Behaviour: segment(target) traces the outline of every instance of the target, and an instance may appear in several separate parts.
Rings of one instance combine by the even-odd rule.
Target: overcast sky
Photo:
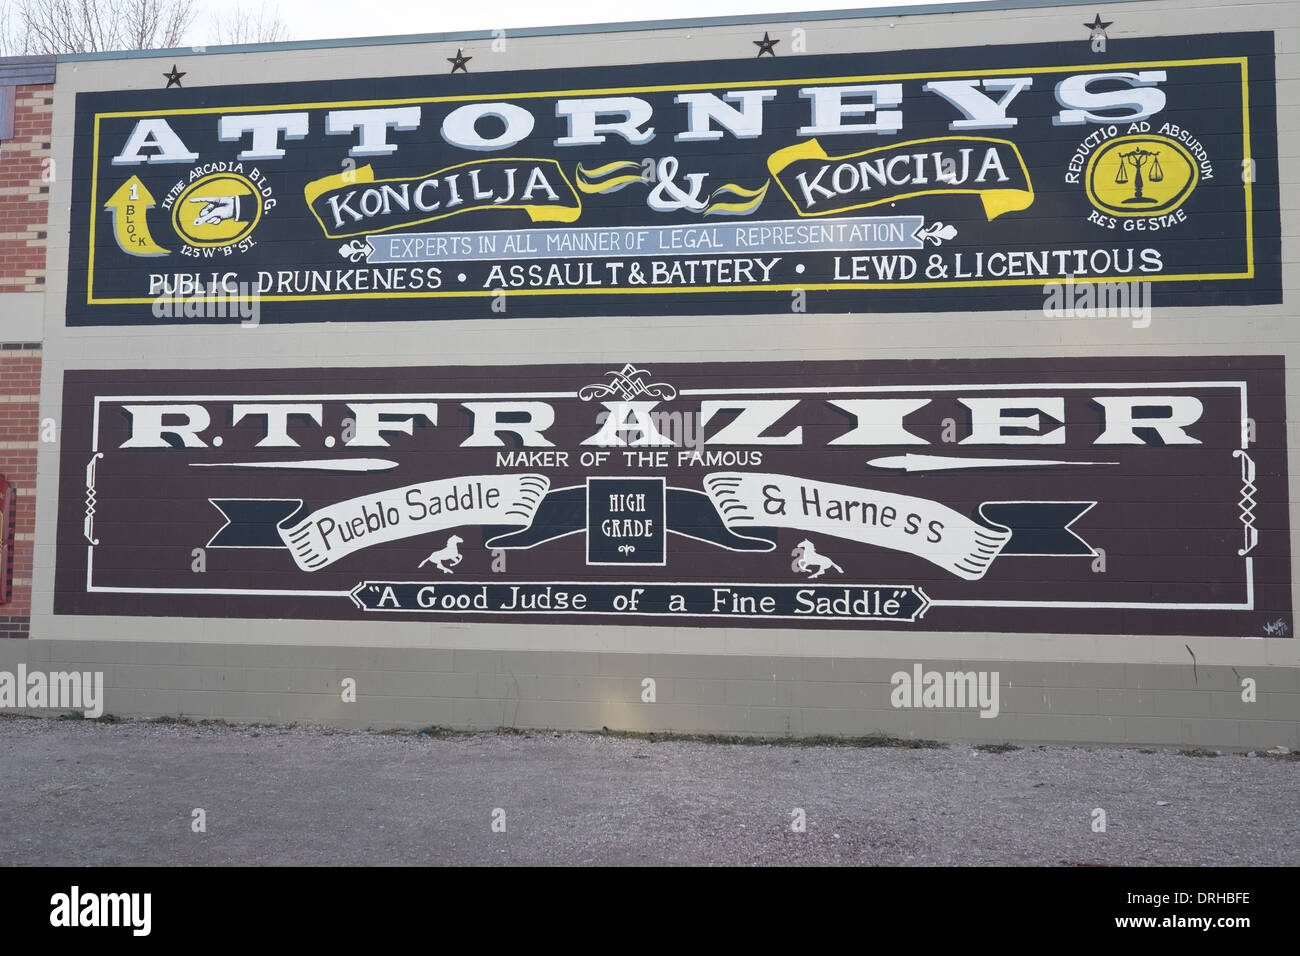
[[[819,0],[657,0],[653,4],[596,2],[589,0],[480,0],[449,2],[445,0],[365,0],[267,0],[267,10],[278,7],[279,15],[288,28],[289,39],[302,40],[346,37],[478,31],[527,27],[775,13],[910,6],[935,0],[892,0],[888,2]],[[241,0],[245,9],[257,9],[258,0]]]

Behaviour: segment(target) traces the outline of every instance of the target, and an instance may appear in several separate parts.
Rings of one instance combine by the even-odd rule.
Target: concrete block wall
[[[171,716],[259,723],[322,723],[351,728],[550,728],[785,736],[886,734],[907,739],[984,742],[1116,743],[1125,745],[1250,750],[1296,745],[1300,693],[1291,668],[1271,666],[1263,656],[1253,665],[1144,665],[1075,661],[930,660],[926,669],[998,672],[1000,685],[998,718],[983,719],[966,709],[897,710],[890,704],[893,674],[906,667],[896,659],[767,657],[657,653],[581,653],[443,648],[238,646],[168,642],[104,642],[65,640],[0,644],[0,669],[101,671],[109,713],[136,717]],[[344,701],[343,681],[355,680],[357,702]],[[655,701],[641,699],[645,678],[655,680]],[[1256,701],[1243,701],[1243,680],[1254,680]]]

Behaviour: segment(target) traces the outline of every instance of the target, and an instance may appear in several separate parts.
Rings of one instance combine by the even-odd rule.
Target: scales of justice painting
[[[1163,182],[1164,174],[1159,161],[1159,151],[1146,150],[1139,145],[1128,152],[1119,153],[1120,160],[1114,182],[1118,185],[1128,184],[1130,180],[1128,170],[1131,165],[1134,171],[1132,178],[1134,195],[1123,200],[1125,205],[1148,205],[1158,203],[1157,199],[1143,195],[1143,187],[1147,182],[1156,183]],[[1143,169],[1149,166],[1147,179],[1143,179]]]

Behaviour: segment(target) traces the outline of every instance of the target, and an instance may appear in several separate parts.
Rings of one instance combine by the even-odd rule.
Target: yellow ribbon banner
[[[387,232],[483,209],[522,209],[533,222],[574,222],[581,214],[581,199],[556,160],[498,157],[443,168],[421,177],[376,180],[370,165],[308,182],[303,189],[308,205],[327,237],[340,238]]]
[[[588,168],[580,164],[576,168],[576,177],[579,190],[588,194],[609,194],[617,192],[634,183],[654,184],[655,180],[643,174],[641,164],[634,161],[616,161],[596,167]],[[760,187],[750,189],[735,183],[726,183],[712,190],[705,199],[700,199],[694,207],[683,203],[682,207],[705,215],[745,216],[755,211],[766,196],[770,182],[764,182]],[[676,169],[676,160],[672,159],[672,168]]]
[[[767,169],[801,217],[827,216],[919,196],[953,194],[979,195],[989,221],[1005,213],[1027,209],[1034,202],[1034,192],[1025,162],[1014,142],[982,137],[942,137],[898,143],[844,155],[830,156],[816,138],[781,150],[769,156]]]
[[[839,156],[830,156],[816,138],[779,150],[768,157],[767,166],[772,178],[754,189],[727,182],[687,208],[705,215],[750,216],[762,203],[772,182],[776,183],[801,217],[829,216],[918,196],[971,194],[979,196],[989,221],[1003,214],[1028,208],[1034,202],[1034,193],[1025,161],[1012,141],[983,137],[950,136],[910,141]],[[579,189],[586,194],[613,194],[635,183],[655,184],[636,161],[625,160],[589,168],[579,164],[574,175]]]

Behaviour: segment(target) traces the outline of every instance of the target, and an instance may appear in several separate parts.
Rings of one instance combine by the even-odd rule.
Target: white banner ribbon
[[[705,488],[727,527],[738,534],[753,528],[787,528],[834,536],[916,555],[966,580],[979,580],[1013,535],[1009,528],[989,528],[940,503],[926,499],[784,475],[744,473],[714,473],[704,479]]]
[[[319,570],[362,548],[465,525],[529,526],[549,487],[549,480],[540,474],[468,476],[411,484],[354,498],[322,508],[279,533],[300,569],[309,572]]]

